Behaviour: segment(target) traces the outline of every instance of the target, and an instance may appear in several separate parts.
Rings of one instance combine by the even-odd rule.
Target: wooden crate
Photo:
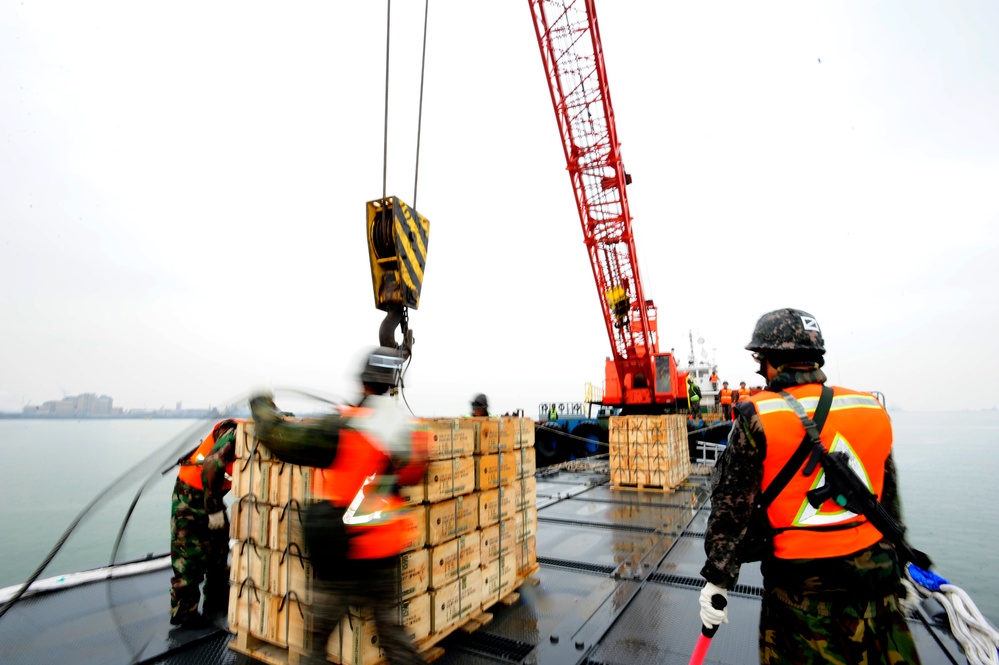
[[[530,476],[533,477],[537,469],[536,462],[536,450],[532,447],[526,447],[516,450],[516,476],[518,479]]]
[[[532,475],[515,481],[510,485],[514,491],[515,510],[520,510],[536,504],[537,496],[537,478]]]
[[[430,577],[430,549],[422,548],[402,554],[400,565],[400,573],[401,587],[400,596],[405,599],[425,593],[429,589]]]
[[[498,418],[498,435],[500,449],[506,450],[508,445],[517,450],[518,448],[534,446],[534,421],[528,418],[503,416]]]
[[[430,589],[440,589],[474,569],[479,567],[481,562],[480,551],[480,538],[477,532],[472,532],[435,546],[429,550]]]
[[[519,580],[521,581],[538,570],[537,556],[536,551],[536,536],[532,535],[517,543],[514,549],[515,564]]]
[[[294,544],[306,557],[308,553],[304,540],[303,523],[304,514],[308,507],[295,500],[291,500],[283,506],[274,506],[269,509],[268,545],[270,549],[277,551],[284,551]]]
[[[268,532],[271,507],[253,495],[248,495],[240,498],[232,504],[232,517],[230,525],[230,535],[240,541],[252,541],[263,546],[268,545]]]
[[[273,462],[270,466],[269,491],[268,503],[275,506],[285,506],[291,501],[297,501],[303,504],[311,503],[321,499],[313,493],[313,479],[320,470],[310,467],[277,462]]]
[[[270,596],[266,591],[257,587],[252,580],[246,579],[230,585],[230,596],[227,619],[230,632],[236,633],[243,632],[261,638],[266,635],[267,613],[267,606]]]
[[[475,490],[489,490],[509,483],[516,479],[516,466],[517,460],[515,452],[511,451],[494,454],[477,455],[473,458],[475,462]]]
[[[503,451],[509,452],[515,449],[512,437],[501,441],[499,419],[491,417],[473,417],[464,419],[473,423],[476,428],[476,432],[474,452],[476,455],[493,454]]]
[[[609,428],[615,434],[611,439],[609,460],[610,464],[610,479],[612,487],[667,490],[677,487],[690,475],[689,453],[686,436],[686,421],[683,415],[661,415],[657,416],[631,416],[611,418]]]
[[[487,563],[483,563],[481,567],[481,576],[483,586],[481,600],[481,608],[485,610],[513,591],[518,582],[516,557],[512,553],[497,558]]]
[[[428,419],[423,421],[429,429],[429,459],[434,460],[450,459],[456,457],[463,457],[472,455],[475,449],[475,442],[477,430],[477,424],[470,419],[456,418],[454,419]]]
[[[433,503],[471,493],[476,489],[476,465],[474,459],[470,457],[460,457],[450,459],[433,461],[428,465],[425,477],[425,493],[427,502]]]
[[[490,562],[501,556],[511,554],[516,546],[517,523],[515,518],[511,518],[482,529],[478,532],[480,540],[480,553],[481,561],[485,564]]]
[[[232,491],[234,496],[240,497],[253,496],[263,503],[270,503],[270,470],[273,462],[266,460],[257,457],[246,459],[234,459],[232,474]]]
[[[251,420],[237,423],[235,457],[238,459],[249,459],[255,457],[259,459],[272,459],[272,455],[271,451],[257,441],[254,435],[254,424]]]
[[[269,592],[274,595],[284,596],[294,592],[296,598],[306,604],[314,603],[315,580],[313,567],[310,561],[296,553],[298,548],[293,547],[283,551],[276,551],[270,550],[269,579]]]
[[[482,585],[480,568],[477,568],[439,590],[434,590],[430,592],[432,606],[432,615],[431,632],[436,633],[441,632],[448,628],[481,611]]]
[[[516,528],[516,534],[515,538],[516,542],[520,542],[531,536],[536,536],[538,527],[538,513],[536,507],[530,506],[518,512],[515,518]]]
[[[498,522],[502,519],[513,517],[517,509],[516,500],[516,487],[512,485],[504,485],[491,490],[480,491],[475,493],[478,499],[478,528],[484,528]]]
[[[477,528],[478,516],[478,502],[475,496],[462,496],[450,500],[425,506],[426,516],[425,545],[433,546],[473,531]]]
[[[253,587],[262,591],[271,592],[270,582],[271,550],[248,541],[237,541],[231,551],[230,582],[235,585],[249,580]]]
[[[374,619],[369,612],[360,612],[352,609],[332,634],[327,644],[326,652],[328,660],[345,665],[370,665],[385,661],[385,654],[380,645]],[[431,597],[428,592],[405,601],[400,606],[400,621],[407,635],[417,644],[429,637],[431,625]]]

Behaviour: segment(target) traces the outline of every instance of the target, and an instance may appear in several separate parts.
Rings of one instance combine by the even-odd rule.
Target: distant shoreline
[[[222,415],[217,411],[211,410],[203,411],[163,412],[148,412],[108,415],[63,415],[39,414],[0,413],[0,419],[27,420],[58,420],[62,421],[79,420],[125,420],[148,419],[198,419],[217,418]]]

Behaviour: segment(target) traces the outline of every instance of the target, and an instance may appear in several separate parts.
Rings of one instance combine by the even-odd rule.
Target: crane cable
[[[387,0],[386,32],[385,79],[383,125],[383,152],[382,197],[383,202],[387,197],[388,126],[389,114],[391,36],[391,0]],[[426,61],[426,50],[428,26],[429,0],[425,0],[422,52],[421,57],[420,88],[418,103],[418,114],[416,138],[416,146],[412,208],[416,208],[417,201],[420,151],[422,130],[422,115]],[[400,375],[399,393],[406,405],[412,413],[404,394],[404,383],[403,378],[411,363],[412,355],[412,350],[410,346],[408,359]],[[408,307],[403,306],[402,311],[402,324],[403,344],[407,344],[408,320]]]
[[[385,77],[383,128],[383,158],[382,199],[387,197],[388,128],[390,83],[391,24],[391,0],[387,0],[386,36]],[[420,153],[422,129],[422,115],[426,62],[426,50],[428,26],[429,0],[425,0],[422,50],[421,57],[420,88],[417,113],[418,113],[416,136],[416,149],[414,171],[414,186],[412,207],[416,208],[417,201]]]
[[[910,563],[906,567],[902,582],[907,591],[906,606],[911,610],[923,598],[932,598],[940,604],[946,612],[952,634],[961,646],[970,665],[999,665],[999,632],[984,616],[967,593],[959,587],[930,571],[926,571]]]

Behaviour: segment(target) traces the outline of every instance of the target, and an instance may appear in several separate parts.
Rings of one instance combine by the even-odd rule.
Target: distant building
[[[76,396],[66,397],[58,401],[48,401],[38,406],[31,405],[23,407],[20,417],[9,414],[0,417],[61,418],[73,419],[86,418],[151,418],[194,419],[219,417],[219,410],[214,407],[203,409],[184,409],[181,401],[176,402],[175,409],[170,409],[164,406],[157,409],[125,409],[113,406],[113,401],[110,396],[87,393]]]
[[[39,406],[25,406],[22,411],[26,415],[33,415],[72,418],[89,417],[99,417],[120,416],[123,412],[121,408],[114,408],[112,397],[105,395],[97,395],[93,393],[87,393],[76,396],[66,397],[58,401],[48,401]]]

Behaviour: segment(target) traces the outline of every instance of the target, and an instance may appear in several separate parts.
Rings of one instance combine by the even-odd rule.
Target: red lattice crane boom
[[[671,354],[658,351],[657,311],[653,301],[645,296],[639,274],[626,187],[631,181],[623,166],[593,0],[528,0],[531,10],[584,237],[613,354],[606,362],[603,403],[622,407],[627,413],[660,412],[671,407],[685,391],[679,384],[676,364]]]

